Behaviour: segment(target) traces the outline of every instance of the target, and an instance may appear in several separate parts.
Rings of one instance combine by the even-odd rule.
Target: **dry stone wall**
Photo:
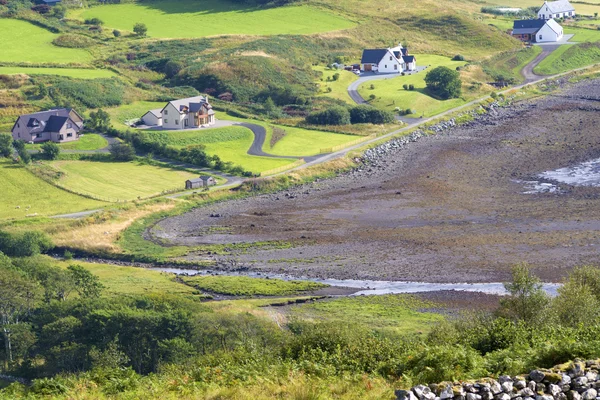
[[[446,382],[438,384],[418,385],[409,390],[396,390],[397,400],[600,400],[600,381],[599,377],[600,365],[600,360],[592,361],[586,361],[576,360],[576,361],[548,369],[535,370],[524,376],[501,376],[497,379],[486,378],[475,382]]]

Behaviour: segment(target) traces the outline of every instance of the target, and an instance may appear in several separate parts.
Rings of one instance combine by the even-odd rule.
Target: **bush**
[[[120,31],[116,29],[114,29],[113,32],[113,36],[116,37],[120,37],[121,35],[121,31]]]
[[[439,66],[428,72],[425,78],[425,80],[427,87],[433,94],[438,96],[443,99],[458,98],[461,94],[461,90],[462,82],[460,78],[460,74],[456,71],[454,71],[447,67]]]
[[[340,74],[338,73],[336,73],[332,76],[333,80],[334,81],[335,81],[339,80],[340,76]]]
[[[359,105],[350,109],[350,118],[352,124],[360,123],[364,123],[381,124],[390,123],[394,121],[394,117],[392,113],[384,110],[380,110],[370,106],[366,105]]]
[[[143,23],[136,23],[133,28],[133,31],[136,35],[141,36],[146,36],[147,32],[147,26]]]
[[[51,7],[45,4],[41,4],[34,6],[30,9],[40,14],[46,14],[50,12],[51,11]]]
[[[135,157],[135,152],[134,148],[130,145],[125,143],[114,143],[110,145],[109,150],[112,157],[115,161],[132,161]]]
[[[9,157],[13,154],[12,136],[8,134],[0,134],[0,157]]]
[[[52,160],[53,160],[57,159],[60,153],[60,148],[56,143],[49,141],[42,144],[41,148],[43,156],[47,159]]]
[[[105,132],[111,127],[110,120],[110,115],[102,109],[99,109],[95,112],[90,112],[88,121],[87,122],[87,127],[95,130],[101,132]]]
[[[182,63],[177,61],[173,61],[171,60],[166,63],[164,67],[164,72],[167,78],[171,78],[177,75],[183,68],[184,67]]]
[[[318,125],[347,125],[351,123],[350,117],[350,113],[347,108],[341,107],[332,107],[332,108],[325,110],[312,113],[306,117],[306,121],[311,124]]]
[[[36,231],[28,231],[21,233],[11,233],[0,231],[0,251],[6,255],[12,257],[27,257],[36,255],[41,253],[45,253],[54,247],[49,237],[44,233]]]
[[[99,26],[104,24],[104,22],[98,18],[94,17],[95,18],[87,19],[84,22],[84,24],[89,25],[94,25]]]
[[[409,88],[410,91],[413,91],[415,89],[414,84],[410,84],[408,88]]]
[[[465,61],[465,60],[464,56],[463,56],[459,54],[455,55],[452,59],[454,61]]]
[[[408,84],[403,84],[403,88],[404,90],[408,90]]]

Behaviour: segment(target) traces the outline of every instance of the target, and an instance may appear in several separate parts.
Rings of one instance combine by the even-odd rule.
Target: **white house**
[[[556,18],[573,18],[576,14],[575,9],[568,0],[559,0],[557,1],[550,1],[552,2],[544,1],[543,5],[538,12],[538,18],[545,20]]]
[[[401,44],[393,48],[381,49],[364,49],[361,60],[361,71],[366,72],[391,73],[401,73],[407,71],[412,71],[416,69],[416,60],[414,56],[408,56],[408,48],[403,48]]]
[[[159,126],[165,129],[186,129],[212,125],[216,123],[215,113],[211,106],[207,97],[198,96],[168,102],[162,109],[151,110],[144,114],[141,118],[145,125],[152,126]]]
[[[524,41],[535,43],[545,43],[556,42],[562,39],[563,35],[563,28],[553,19],[548,20],[536,19],[530,20],[515,20],[513,26],[512,36]]]

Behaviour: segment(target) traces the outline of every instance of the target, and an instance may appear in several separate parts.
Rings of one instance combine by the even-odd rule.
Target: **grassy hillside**
[[[0,74],[5,74],[9,75],[14,74],[39,75],[53,75],[70,77],[82,79],[109,78],[118,75],[112,71],[105,69],[70,68],[51,68],[53,67],[46,68],[24,67],[5,67],[0,67]]]
[[[534,70],[535,73],[546,75],[551,75],[582,67],[600,62],[600,43],[585,43],[569,46],[564,46],[555,51],[547,58],[540,63]]]
[[[525,48],[515,52],[505,52],[491,58],[483,63],[483,67],[486,72],[496,80],[510,81],[512,79],[513,82],[522,82],[524,79],[521,73],[522,68],[536,58],[542,51],[542,47],[538,46],[533,46],[529,48]]]
[[[88,151],[102,149],[108,146],[108,142],[105,138],[100,135],[96,134],[85,134],[76,141],[63,143],[58,144],[61,150],[77,150]],[[26,148],[33,150],[41,150],[42,144],[26,144]]]

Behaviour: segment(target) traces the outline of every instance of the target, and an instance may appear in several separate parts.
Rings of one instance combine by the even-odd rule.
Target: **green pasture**
[[[523,48],[515,52],[511,52],[501,53],[484,62],[483,64],[484,70],[493,76],[501,75],[505,77],[512,77],[517,82],[521,82],[525,79],[521,73],[524,66],[525,66],[535,59],[542,51],[542,46],[532,46],[528,48]]]
[[[570,42],[600,42],[600,30],[596,29],[577,28],[571,27],[564,27],[564,34],[575,34],[570,40]]]
[[[420,116],[429,117],[459,106],[466,102],[463,98],[444,100],[439,100],[428,95],[425,89],[426,87],[424,79],[428,71],[439,66],[446,66],[452,69],[466,64],[466,62],[454,61],[447,57],[432,55],[416,55],[417,65],[427,65],[427,69],[415,74],[395,77],[390,79],[370,81],[363,83],[359,88],[359,94],[367,100],[372,93],[377,98],[369,103],[376,107],[392,111],[397,107],[404,109],[412,108],[415,112],[415,116]],[[408,85],[413,84],[416,89],[411,91],[403,89],[404,84]],[[370,85],[374,85],[376,89],[370,89]]]
[[[297,318],[319,321],[323,320],[344,322],[349,321],[358,324],[368,326],[374,329],[405,333],[428,332],[436,323],[444,318],[443,315],[425,312],[424,309],[435,306],[412,295],[384,295],[382,296],[372,296],[348,297],[327,301],[316,302],[292,308],[290,313]]]
[[[183,190],[185,186],[185,180],[192,178],[197,178],[197,174],[186,172],[171,168],[147,165],[137,162],[103,162],[81,161],[56,161],[49,164],[64,175],[57,182],[72,191],[112,201],[134,200],[139,197],[143,198],[159,194],[164,191],[179,189]]]
[[[0,180],[2,188],[0,192],[0,220],[24,217],[35,214],[42,216],[71,213],[102,207],[105,203],[72,194],[48,184],[28,171],[25,167],[15,164],[7,160],[0,160]]]
[[[98,134],[86,134],[82,136],[76,141],[58,144],[62,150],[74,150],[89,151],[96,150],[104,148],[108,146],[108,142],[105,138]],[[25,148],[32,150],[41,150],[41,144],[27,144]]]
[[[80,49],[65,48],[54,46],[51,41],[58,35],[25,21],[13,19],[0,18],[0,25],[0,62],[6,62],[54,63],[73,63],[84,64],[91,60],[91,55],[87,51]]]
[[[113,108],[108,108],[104,111],[107,111],[111,118],[112,123],[116,126],[120,126],[125,125],[125,122],[140,118],[147,112],[151,110],[161,108],[165,106],[167,102],[136,101],[132,103]]]
[[[210,128],[206,129],[186,130],[154,131],[150,130],[144,131],[144,135],[151,138],[155,142],[178,148],[183,148],[192,145],[228,142],[229,141],[237,141],[245,139],[251,131],[247,128],[239,126],[227,126],[229,127]]]
[[[271,154],[281,155],[307,156],[320,154],[322,149],[338,146],[359,139],[359,136],[333,133],[286,126],[276,126],[285,131],[285,136],[280,140],[271,148],[270,145],[270,140],[273,133],[273,128],[269,127],[269,131],[263,147],[263,150]]]
[[[535,0],[488,0],[485,5],[492,5],[508,7],[526,8],[530,7],[534,7],[541,8],[543,1]],[[592,16],[596,12],[600,12],[600,0],[586,0],[581,2],[572,2],[577,14],[582,15],[588,15]]]
[[[320,289],[328,285],[307,281],[288,281],[277,279],[256,278],[241,276],[193,276],[180,278],[188,285],[203,291],[220,294],[238,296],[279,296],[290,295]]]
[[[340,100],[353,105],[354,103],[348,93],[348,86],[354,81],[358,79],[358,76],[349,71],[329,69],[321,66],[313,66],[313,70],[322,73],[321,79],[316,82],[319,84],[319,96],[325,96]],[[332,76],[337,73],[339,74],[338,80],[334,81]]]
[[[50,75],[63,76],[81,79],[110,78],[117,75],[112,71],[104,69],[71,68],[46,68],[24,67],[0,67],[0,74],[9,75],[15,74],[38,75]]]
[[[311,34],[344,29],[352,27],[354,23],[332,12],[308,5],[264,8],[246,7],[223,0],[205,0],[201,1],[187,0],[177,1],[169,0],[151,1],[135,3],[102,5],[86,9],[72,10],[69,14],[69,18],[87,19],[92,18],[100,18],[107,27],[131,31],[135,23],[144,22],[148,28],[148,36],[160,38],[195,38],[216,35],[236,34],[241,35]]]
[[[578,45],[568,45],[562,46],[553,52],[534,69],[535,73],[543,75],[551,75],[560,73],[579,68],[598,63],[600,62],[600,46],[596,43],[585,43]]]

